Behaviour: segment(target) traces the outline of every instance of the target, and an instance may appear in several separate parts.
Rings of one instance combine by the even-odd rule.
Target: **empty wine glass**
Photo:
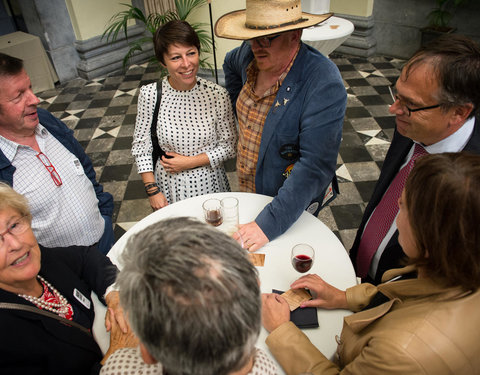
[[[310,270],[313,264],[315,256],[315,251],[310,245],[306,244],[297,244],[292,248],[291,255],[291,259],[292,265],[297,272],[304,273]]]

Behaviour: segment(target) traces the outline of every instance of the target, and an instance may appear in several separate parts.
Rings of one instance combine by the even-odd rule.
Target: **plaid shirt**
[[[254,89],[258,73],[258,69],[254,59],[247,68],[247,80],[239,94],[236,105],[237,114],[239,125],[239,138],[237,150],[237,173],[239,181],[239,187],[240,191],[249,192],[255,192],[255,178],[258,156],[264,124],[268,113],[274,102],[277,92],[291,68],[298,53],[298,49],[285,71],[280,76],[276,83],[271,87],[261,96],[256,95]]]

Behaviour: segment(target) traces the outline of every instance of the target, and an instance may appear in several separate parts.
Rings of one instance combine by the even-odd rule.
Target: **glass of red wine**
[[[204,213],[205,221],[209,224],[213,226],[218,226],[222,224],[223,220],[222,209],[220,200],[216,199],[208,199],[202,205]]]
[[[306,244],[297,244],[292,248],[291,255],[291,259],[292,265],[299,273],[304,273],[310,270],[313,264],[315,256],[315,251],[310,245]]]

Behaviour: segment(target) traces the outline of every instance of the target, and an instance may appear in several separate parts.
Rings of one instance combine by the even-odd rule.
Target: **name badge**
[[[78,159],[74,159],[73,161],[73,165],[76,171],[77,175],[82,175],[84,172],[83,168],[79,160]]]
[[[90,300],[83,295],[79,290],[75,288],[73,294],[76,299],[83,305],[88,309],[90,309],[91,305],[91,304]]]

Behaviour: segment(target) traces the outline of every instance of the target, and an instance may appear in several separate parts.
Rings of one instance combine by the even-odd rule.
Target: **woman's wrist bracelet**
[[[145,182],[144,185],[147,196],[153,196],[159,193],[160,193],[160,189],[156,183],[154,182]]]
[[[158,188],[158,185],[154,182],[148,182],[150,183],[145,183],[144,187],[147,192],[149,191],[147,190],[154,188]]]
[[[150,191],[148,191],[146,192],[149,197],[156,195],[162,191],[159,190],[161,189],[157,187],[156,190]]]

